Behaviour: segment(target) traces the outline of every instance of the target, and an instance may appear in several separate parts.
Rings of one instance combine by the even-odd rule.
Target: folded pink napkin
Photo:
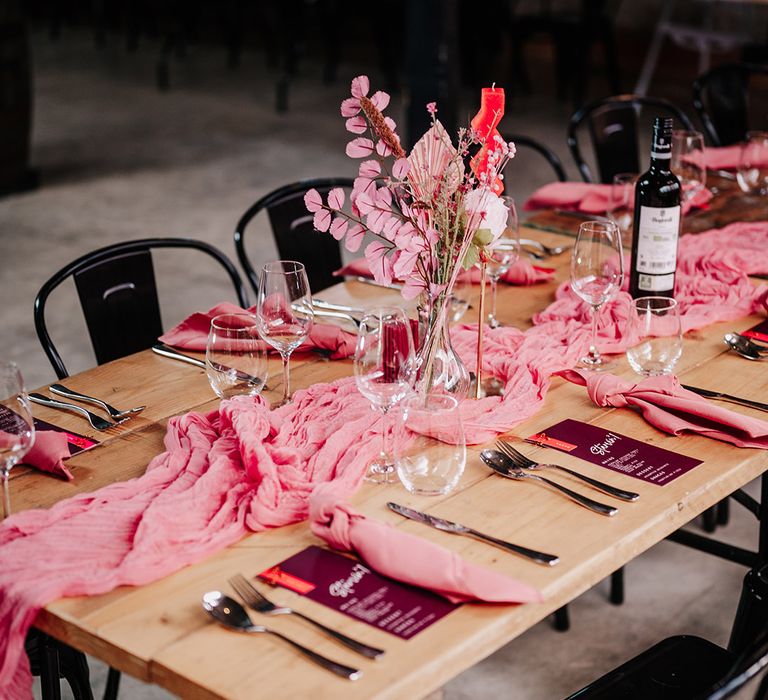
[[[512,285],[527,286],[552,279],[555,272],[553,268],[535,266],[526,258],[521,258],[501,277],[501,281]],[[369,278],[373,278],[366,258],[360,258],[352,261],[348,264],[334,272],[334,276],[357,276]],[[459,275],[458,282],[466,281],[475,284],[480,284],[480,270],[474,267],[469,270],[464,271]]]
[[[608,184],[585,183],[579,182],[554,182],[543,186],[534,192],[524,205],[524,210],[528,211],[549,208],[556,208],[574,210],[587,214],[605,214],[610,204],[612,185]],[[700,208],[706,206],[713,196],[709,190],[703,188],[691,199],[683,204],[683,214],[693,208]]]
[[[543,599],[537,590],[525,584],[493,571],[470,564],[453,552],[419,537],[403,532],[389,524],[368,518],[356,512],[347,504],[339,500],[333,486],[317,488],[310,501],[310,525],[313,533],[338,550],[357,553],[365,563],[380,574],[401,582],[431,590],[456,603],[474,601],[501,603],[516,603],[539,602]]]
[[[204,312],[195,313],[161,336],[159,340],[168,345],[181,349],[196,351],[205,351],[211,319],[219,314],[255,312],[255,307],[246,310],[227,302],[223,302]],[[314,323],[307,339],[297,349],[297,353],[315,350],[329,351],[331,359],[343,359],[354,355],[356,335],[331,324]],[[269,350],[273,349],[265,343],[265,347]]]
[[[639,408],[643,416],[649,423],[666,432],[676,435],[686,432],[692,432],[743,447],[768,449],[768,422],[740,414],[724,408],[682,387],[675,376],[649,377],[636,384],[613,375],[577,370],[564,370],[557,374],[572,382],[586,386],[590,397],[596,405],[617,407],[632,406]]]
[[[707,168],[711,170],[735,170],[739,167],[741,155],[741,144],[722,147],[711,147],[705,148],[704,156]],[[768,154],[766,154],[764,161],[760,161],[755,165],[768,165]]]
[[[70,456],[66,435],[62,432],[54,431],[36,431],[35,438],[33,445],[19,463],[71,480],[73,476],[64,464],[62,460]],[[0,446],[13,444],[18,440],[16,436],[0,431]]]

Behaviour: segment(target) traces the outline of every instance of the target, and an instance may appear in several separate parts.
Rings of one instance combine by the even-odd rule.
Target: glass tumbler
[[[768,131],[753,131],[748,133],[747,139],[742,145],[737,176],[737,181],[741,189],[746,193],[761,195],[768,195]]]
[[[626,351],[628,362],[634,371],[643,376],[653,376],[671,374],[682,353],[682,334],[680,314],[676,300],[668,297],[649,296],[634,299],[629,318],[630,333],[633,343]]]
[[[445,495],[454,489],[464,471],[466,462],[466,441],[457,401],[454,397],[443,394],[412,395],[402,403],[396,432],[395,453],[395,463],[398,477],[408,491],[417,495]]]
[[[267,358],[263,343],[259,334],[257,318],[253,314],[239,313],[217,315],[212,319],[206,349],[206,369],[210,385],[219,398],[226,399],[238,395],[256,395],[265,387],[267,373]]]

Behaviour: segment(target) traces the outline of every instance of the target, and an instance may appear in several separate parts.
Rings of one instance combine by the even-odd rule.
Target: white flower
[[[475,229],[490,229],[494,241],[502,234],[507,225],[508,209],[503,200],[488,188],[478,188],[466,193],[464,200],[464,206],[469,220]]]

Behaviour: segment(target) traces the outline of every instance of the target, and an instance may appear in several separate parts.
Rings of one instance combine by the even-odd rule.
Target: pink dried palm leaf
[[[445,129],[439,120],[435,120],[433,125],[414,146],[408,158],[410,168],[407,176],[416,197],[421,201],[428,204],[432,203],[439,192],[446,196],[453,194],[462,182],[464,171],[463,164]]]

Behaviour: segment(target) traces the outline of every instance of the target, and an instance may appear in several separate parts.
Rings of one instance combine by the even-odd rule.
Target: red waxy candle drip
[[[482,142],[481,149],[471,161],[471,168],[477,177],[486,172],[488,166],[487,162],[489,150],[495,150],[495,136],[499,135],[497,128],[504,114],[505,97],[503,88],[492,87],[482,88],[480,109],[471,122],[471,126],[479,135]],[[497,177],[491,185],[492,190],[499,196],[503,190],[503,182]]]

